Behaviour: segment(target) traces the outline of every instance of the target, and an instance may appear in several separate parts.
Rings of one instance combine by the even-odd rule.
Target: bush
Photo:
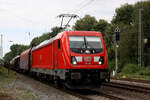
[[[126,64],[123,68],[121,72],[125,74],[134,74],[139,72],[140,68],[135,64]]]
[[[111,72],[116,69],[116,67],[115,60],[111,61],[109,61],[108,64],[108,68],[110,72]],[[118,64],[118,72],[121,72],[122,69],[124,65],[125,64],[120,61]]]
[[[147,67],[145,68],[146,67],[142,68],[141,69],[139,72],[139,75],[143,75],[150,76],[150,66]]]
[[[112,62],[108,62],[107,66],[108,66],[109,71],[112,72],[114,69],[115,71],[115,61],[110,61]]]

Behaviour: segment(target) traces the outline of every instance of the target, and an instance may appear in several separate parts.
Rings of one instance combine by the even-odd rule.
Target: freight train
[[[85,89],[90,88],[99,87],[102,82],[110,80],[110,77],[109,72],[107,66],[107,54],[105,44],[101,33],[100,32],[90,31],[65,31],[58,34],[54,37],[50,39],[43,42],[37,46],[28,49],[21,53],[21,54],[12,60],[16,63],[15,64],[14,68],[21,71],[22,72],[28,72],[34,74],[39,74],[44,75],[53,80],[55,84],[63,84],[68,87],[70,88],[77,89],[81,89],[81,88]]]

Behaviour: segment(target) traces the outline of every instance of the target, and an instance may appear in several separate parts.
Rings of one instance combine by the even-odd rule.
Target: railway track
[[[148,87],[144,87],[133,85],[125,84],[119,83],[111,82],[109,83],[105,83],[101,84],[104,86],[111,87],[120,88],[126,90],[128,90],[136,92],[140,92],[150,94],[150,88]]]
[[[123,100],[125,99],[115,96],[105,93],[96,91],[97,90],[73,90],[67,89],[63,87],[59,87],[55,86],[52,82],[48,82],[43,79],[44,80],[39,80],[39,78],[35,78],[35,80],[39,81],[54,88],[59,89],[61,91],[76,97],[82,100],[95,100],[103,98],[102,97],[106,99],[115,100]]]
[[[98,100],[102,98],[102,100],[125,100],[125,98],[120,96],[118,95],[120,94],[115,95],[112,93],[107,93],[104,89],[104,91],[99,88],[100,89],[90,90],[82,90],[84,91],[79,90],[77,91],[71,90],[64,88],[60,87],[56,87],[52,82],[48,81],[44,78],[35,77],[25,74],[20,74],[22,75],[26,77],[28,77],[37,81],[39,81],[47,85],[57,89],[68,94],[69,94],[82,100]],[[150,94],[150,88],[146,87],[133,86],[133,85],[124,84],[112,82],[108,83],[103,83],[102,86],[113,87],[120,89],[120,88],[124,90],[128,90],[138,92],[140,92],[138,93],[143,92],[149,94]],[[19,74],[21,73],[17,73]]]
[[[95,94],[87,96],[93,100],[100,100],[102,98],[100,97],[105,97],[106,99],[115,100],[126,100],[122,98],[120,98],[120,97],[109,94],[103,92],[99,92],[95,90],[95,91],[92,92],[98,92]]]
[[[120,80],[125,81],[134,82],[143,83],[150,84],[150,80],[144,80],[138,79],[134,79],[124,78],[126,79],[121,78],[119,79],[111,77],[112,80]]]
[[[28,77],[33,79],[37,81],[39,81],[45,84],[61,91],[71,95],[78,98],[82,100],[97,100],[102,98],[109,100],[107,99],[112,100],[125,100],[119,97],[115,96],[114,96],[110,94],[105,93],[94,90],[73,90],[67,89],[63,87],[59,87],[55,86],[52,82],[48,81],[43,78],[34,77],[34,78],[29,75],[24,74],[25,77]]]
[[[49,86],[57,89],[63,92],[71,95],[82,100],[98,100],[102,98],[102,100],[125,100],[125,98],[121,96],[118,95],[120,94],[114,95],[114,93],[109,93],[104,90],[99,88],[100,89],[86,90],[71,90],[61,87],[56,87],[52,82],[48,81],[44,78],[42,77],[40,78],[35,76],[35,77],[28,75],[24,74],[24,76],[31,78],[37,81],[39,81]],[[111,87],[112,87],[124,90],[129,90],[131,91],[140,92],[138,93],[143,92],[149,94],[150,94],[150,88],[146,87],[133,86],[133,85],[124,84],[112,82],[108,83],[103,83],[102,86]]]

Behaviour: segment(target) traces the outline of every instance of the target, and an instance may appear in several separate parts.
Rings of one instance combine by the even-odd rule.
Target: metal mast
[[[1,33],[1,37],[0,50],[0,59],[4,58],[3,57],[3,35]]]
[[[143,45],[144,41],[143,40],[144,36],[143,38],[142,27],[142,10],[140,7],[139,12],[139,28],[138,41],[138,66],[140,66],[140,67],[144,65],[143,58],[143,51],[144,49],[143,47],[144,43]]]

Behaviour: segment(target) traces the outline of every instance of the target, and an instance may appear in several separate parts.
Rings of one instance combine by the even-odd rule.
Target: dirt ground
[[[35,80],[32,78],[25,76],[26,75],[17,74],[14,72],[10,72],[9,76],[8,77],[3,77],[0,76],[0,100],[81,100],[78,98],[63,92],[50,86]],[[14,77],[9,77],[10,76],[12,76]]]
[[[8,95],[9,94],[0,93],[0,100],[13,100],[15,99],[11,99],[13,98]]]

